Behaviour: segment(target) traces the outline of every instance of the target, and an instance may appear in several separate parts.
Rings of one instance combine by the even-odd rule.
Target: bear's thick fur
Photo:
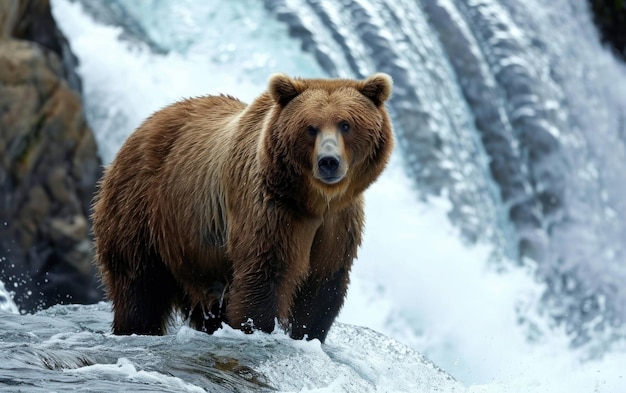
[[[351,266],[361,240],[364,221],[362,192],[379,176],[388,161],[393,145],[392,127],[384,105],[392,90],[391,77],[378,73],[363,81],[339,79],[296,79],[278,73],[269,80],[269,88],[249,106],[230,96],[208,96],[180,101],[153,114],[126,141],[100,183],[93,214],[98,265],[114,310],[113,333],[118,334],[162,334],[173,311],[180,310],[194,328],[212,333],[224,322],[245,331],[273,331],[276,321],[295,338],[324,339],[344,301]]]

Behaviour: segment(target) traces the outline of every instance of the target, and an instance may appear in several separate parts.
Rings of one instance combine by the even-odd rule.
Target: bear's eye
[[[347,133],[350,129],[350,124],[346,121],[341,121],[339,124],[339,130],[342,132]]]
[[[307,127],[307,131],[310,136],[316,136],[318,132],[318,128],[314,126],[310,125]]]

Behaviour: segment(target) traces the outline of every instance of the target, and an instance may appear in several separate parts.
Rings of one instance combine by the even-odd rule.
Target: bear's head
[[[285,196],[304,199],[311,205],[315,198],[328,205],[332,201],[350,200],[363,191],[379,176],[388,161],[393,145],[393,135],[391,123],[384,105],[392,91],[392,80],[387,74],[377,73],[364,80],[332,79],[306,79],[292,78],[284,74],[275,74],[270,78],[268,91],[273,107],[272,112],[264,128],[264,149],[274,168],[274,181],[269,181]]]

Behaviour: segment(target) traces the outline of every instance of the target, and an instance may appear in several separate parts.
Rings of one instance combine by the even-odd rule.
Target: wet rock
[[[96,182],[101,173],[101,162],[97,155],[95,139],[85,120],[80,95],[80,83],[74,68],[76,61],[50,13],[49,0],[5,0],[0,2],[0,278],[14,294],[14,299],[21,310],[29,312],[58,303],[93,303],[102,298],[92,261],[93,257],[90,235],[89,209]]]
[[[613,50],[616,56],[626,61],[626,1],[622,0],[588,0],[594,21],[599,31],[602,41],[610,46]]]

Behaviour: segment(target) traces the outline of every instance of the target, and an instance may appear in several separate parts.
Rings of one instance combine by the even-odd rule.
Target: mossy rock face
[[[626,60],[626,0],[589,0],[590,8],[593,14],[594,21],[598,28],[600,33],[601,39],[604,43],[608,44],[613,48],[616,55],[623,60]]]
[[[77,76],[73,67],[67,67],[73,60],[66,41],[54,23],[47,0],[6,0],[0,2],[0,278],[14,294],[14,300],[23,311],[31,311],[59,303],[93,303],[103,298],[92,263],[93,253],[89,236],[90,231],[89,212],[95,185],[101,173],[101,165],[94,137],[85,120],[79,90],[81,84],[70,81]]]

